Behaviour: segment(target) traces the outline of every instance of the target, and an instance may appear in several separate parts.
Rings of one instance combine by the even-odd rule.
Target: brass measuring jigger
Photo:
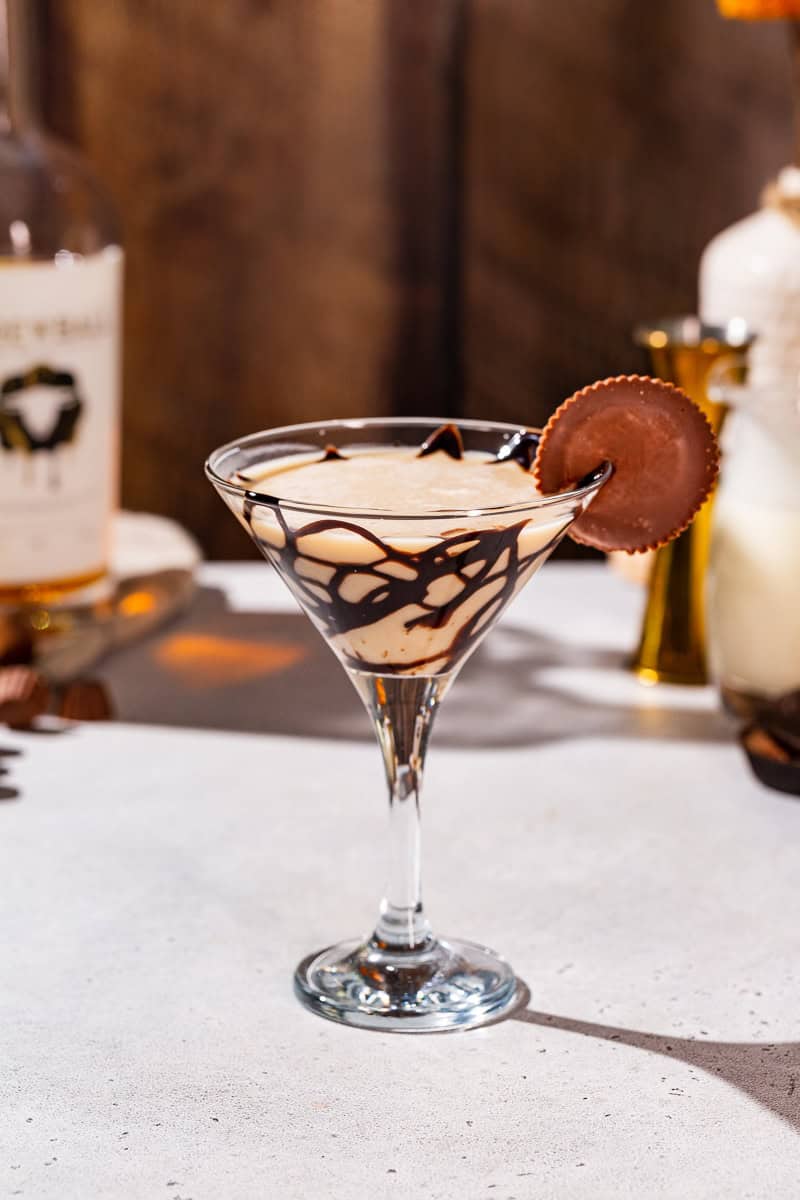
[[[705,583],[708,560],[713,500],[713,493],[683,535],[654,552],[640,641],[631,666],[642,682],[699,685],[707,683],[705,608]],[[756,337],[743,320],[736,318],[721,326],[704,324],[697,316],[679,316],[637,326],[633,340],[648,351],[651,375],[680,386],[705,413],[716,435],[720,433],[727,408],[709,398],[709,386],[717,370],[736,369],[745,372],[746,353]]]

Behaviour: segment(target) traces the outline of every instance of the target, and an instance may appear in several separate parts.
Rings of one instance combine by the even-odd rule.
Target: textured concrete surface
[[[52,1199],[399,1198],[796,1197],[800,1172],[800,1022],[797,918],[800,911],[800,805],[752,782],[709,693],[638,689],[617,667],[621,650],[633,637],[639,595],[598,567],[548,566],[457,684],[434,740],[426,787],[426,901],[437,928],[485,941],[508,955],[532,993],[519,1017],[480,1032],[418,1038],[371,1035],[314,1019],[297,1006],[289,986],[294,963],[310,949],[368,927],[381,886],[382,784],[378,756],[346,691],[306,698],[313,737],[211,730],[216,710],[230,726],[260,693],[264,731],[303,715],[297,687],[323,683],[336,666],[294,619],[270,572],[253,567],[207,569],[207,583],[227,582],[235,615],[203,610],[138,657],[149,697],[151,725],[129,653],[107,669],[129,722],[50,735],[1,735],[0,747],[19,749],[1,782],[20,793],[0,806],[0,1195]],[[274,656],[254,689],[230,642],[243,621],[252,643]],[[179,638],[214,638],[204,679],[191,679]],[[206,692],[187,706],[182,729],[179,696]]]

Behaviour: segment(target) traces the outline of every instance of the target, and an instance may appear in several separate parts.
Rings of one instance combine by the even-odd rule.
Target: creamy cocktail
[[[716,446],[704,418],[678,390],[647,379],[615,379],[575,395],[543,434],[491,422],[463,421],[456,427],[425,419],[336,421],[269,431],[220,448],[207,463],[208,476],[341,661],[373,720],[390,788],[389,884],[371,937],[329,947],[301,962],[295,974],[296,991],[307,1008],[334,1020],[383,1030],[425,1031],[480,1025],[513,1009],[521,995],[511,967],[491,951],[466,941],[434,938],[424,913],[420,894],[419,797],[428,738],[438,706],[462,665],[527,580],[571,528],[593,544],[637,550],[677,533],[703,501],[716,475]]]
[[[240,516],[343,662],[352,669],[387,674],[440,675],[460,665],[490,625],[560,540],[571,520],[570,512],[526,512],[541,496],[525,463],[480,452],[466,454],[432,446],[428,451],[394,447],[305,455],[253,465],[238,473],[237,479],[253,490],[275,496],[276,507],[242,503]],[[314,517],[286,512],[281,500],[348,510],[353,516]],[[462,510],[458,518],[436,514]]]

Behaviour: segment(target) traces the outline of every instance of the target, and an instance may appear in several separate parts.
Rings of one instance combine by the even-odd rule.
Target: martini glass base
[[[393,950],[380,945],[377,941],[340,943],[302,960],[295,973],[295,991],[305,1007],[325,1018],[350,1025],[387,1032],[434,1032],[475,1027],[494,1022],[509,1014],[521,1003],[522,993],[511,967],[489,949],[465,941],[432,939],[416,950]]]

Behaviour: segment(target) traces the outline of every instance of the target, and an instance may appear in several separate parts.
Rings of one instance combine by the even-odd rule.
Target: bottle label
[[[0,262],[0,588],[76,580],[102,571],[108,563],[111,512],[117,500],[122,251],[115,247],[89,258],[43,263]]]

